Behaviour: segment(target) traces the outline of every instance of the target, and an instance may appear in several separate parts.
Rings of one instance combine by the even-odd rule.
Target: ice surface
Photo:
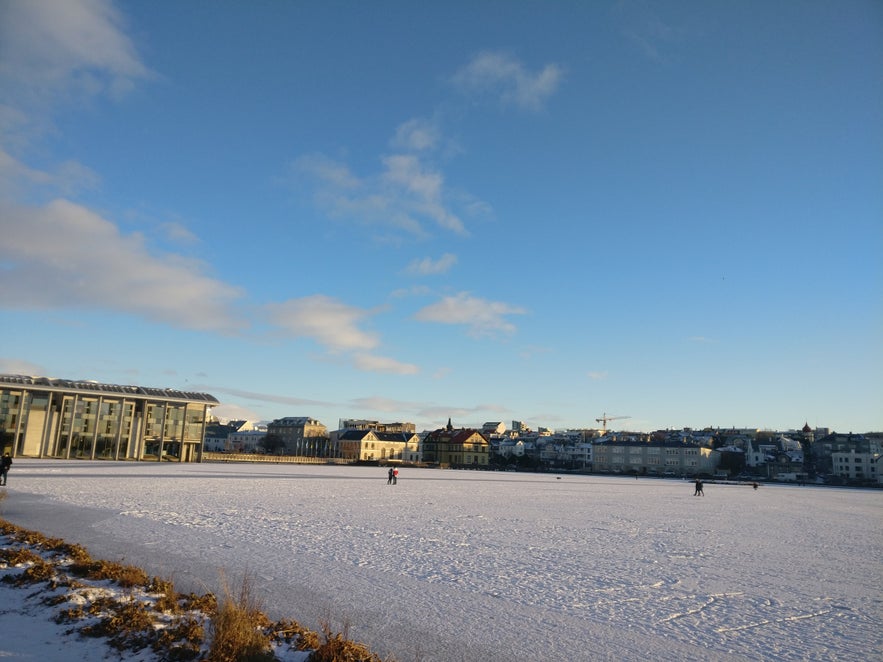
[[[693,497],[693,484],[686,481],[569,475],[403,469],[396,486],[387,486],[384,468],[249,464],[107,463],[20,459],[14,463],[2,515],[14,523],[85,545],[93,555],[140,565],[152,574],[172,579],[180,590],[218,590],[220,572],[234,580],[249,571],[271,617],[292,617],[313,628],[324,618],[382,654],[392,654],[401,662],[548,660],[879,660],[883,651],[883,562],[883,492],[795,486],[706,485],[706,497]]]

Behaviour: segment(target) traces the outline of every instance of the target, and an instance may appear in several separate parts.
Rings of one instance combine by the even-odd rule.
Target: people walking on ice
[[[388,480],[387,485],[393,484],[394,476],[395,478],[394,470],[391,466],[388,471]]]
[[[7,484],[7,480],[8,472],[13,462],[13,461],[8,451],[0,459],[0,485],[4,486]]]
[[[698,495],[704,496],[704,489],[703,482],[698,477],[695,481],[695,487],[694,496],[700,496]]]
[[[397,481],[398,473],[399,473],[398,468],[394,468],[392,471],[392,479],[393,485],[397,485]]]

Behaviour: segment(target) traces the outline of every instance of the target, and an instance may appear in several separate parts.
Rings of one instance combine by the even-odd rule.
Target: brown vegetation
[[[383,662],[364,645],[348,640],[348,625],[339,633],[323,622],[321,636],[292,620],[269,621],[256,595],[251,575],[245,573],[234,590],[225,582],[221,602],[212,594],[199,595],[177,593],[171,581],[148,576],[143,570],[126,564],[92,559],[84,548],[25,529],[0,519],[0,534],[9,540],[0,546],[0,569],[17,569],[4,574],[2,581],[17,586],[45,583],[48,593],[44,604],[60,608],[55,617],[56,622],[71,624],[70,633],[102,638],[119,651],[139,651],[149,647],[160,661],[243,662],[270,662],[275,659],[272,647],[282,645],[300,651],[311,651],[309,662]],[[104,581],[114,584],[125,591],[113,591],[87,583]],[[6,496],[0,491],[0,501]]]

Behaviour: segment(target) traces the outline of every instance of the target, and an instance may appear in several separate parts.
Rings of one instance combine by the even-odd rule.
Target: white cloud
[[[421,151],[433,149],[437,146],[440,140],[440,129],[434,122],[424,119],[414,118],[400,125],[397,129],[391,143],[394,148],[411,151]]]
[[[378,337],[359,328],[358,323],[371,316],[374,312],[345,304],[329,296],[319,294],[268,305],[267,309],[270,322],[293,336],[310,338],[327,349],[331,354],[349,354],[348,358],[354,367],[362,371],[401,375],[410,375],[419,373],[418,366],[375,354],[365,350],[374,350],[380,343]]]
[[[617,4],[612,13],[621,23],[621,32],[624,37],[641,51],[648,59],[664,64],[669,60],[669,53],[689,35],[689,29],[668,23],[655,12],[658,7],[642,2],[625,1]]]
[[[365,178],[356,177],[346,164],[335,161],[324,155],[306,155],[294,160],[293,171],[311,176],[317,182],[316,201],[334,217],[348,219],[389,230],[403,231],[413,236],[426,236],[430,224],[458,234],[467,234],[464,224],[456,213],[450,209],[446,199],[448,195],[441,173],[411,154],[393,154],[381,158],[382,169],[375,175]]]
[[[101,178],[91,169],[75,161],[68,160],[55,167],[53,171],[45,171],[32,168],[15,158],[0,146],[0,196],[10,199],[22,197],[32,191],[46,190],[68,197],[81,190],[98,188]]]
[[[390,298],[402,298],[416,296],[426,296],[430,294],[431,289],[424,285],[415,285],[408,288],[402,288],[395,290],[390,293]]]
[[[302,155],[292,163],[294,173],[303,172],[310,174],[328,185],[340,190],[363,188],[363,182],[350,171],[349,167],[322,154]]]
[[[5,0],[0,7],[0,81],[25,104],[46,102],[50,96],[70,94],[86,98],[103,93],[118,96],[131,88],[135,81],[153,75],[140,59],[134,44],[124,31],[125,26],[122,15],[109,0],[66,0],[62,2],[46,2],[27,0]]]
[[[203,384],[195,384],[191,387],[196,390],[212,393],[212,394],[221,393],[234,397],[268,403],[289,405],[298,407],[307,406],[322,406],[320,407],[332,406],[332,403],[321,401],[288,396],[236,389],[227,387]]]
[[[497,52],[484,52],[479,54],[453,76],[453,81],[456,86],[465,92],[472,94],[490,94],[497,95],[503,103],[511,103],[522,109],[535,111],[541,109],[546,100],[556,91],[563,77],[562,69],[558,65],[552,64],[547,65],[540,71],[533,73],[529,72],[520,61],[510,55]]]
[[[165,222],[160,225],[160,229],[166,240],[175,243],[182,243],[191,244],[199,242],[199,238],[195,235],[186,227],[179,222]]]
[[[588,371],[587,376],[591,379],[597,381],[601,381],[607,379],[608,375],[608,371]]]
[[[241,290],[203,274],[203,264],[172,254],[152,254],[140,235],[123,236],[116,225],[84,207],[59,198],[43,207],[6,206],[0,209],[0,228],[3,240],[0,244],[0,260],[6,278],[16,286],[0,289],[0,305],[18,308],[78,308],[107,309],[136,315],[173,326],[193,329],[231,332],[244,328],[245,322],[230,313],[232,305],[242,294]]]
[[[365,332],[358,328],[357,323],[370,315],[369,311],[345,304],[326,295],[314,295],[281,303],[268,304],[267,308],[271,322],[294,336],[310,338],[334,352],[374,349],[379,343],[377,336]]]
[[[436,275],[445,273],[451,269],[457,262],[457,257],[449,253],[444,253],[437,261],[429,257],[412,261],[407,268],[408,273],[414,275]]]
[[[212,408],[211,415],[215,417],[223,423],[233,420],[241,420],[258,421],[262,417],[253,409],[239,405],[230,403],[223,403]]]
[[[0,358],[0,373],[33,376],[46,376],[46,370],[41,365],[18,359],[10,358]]]
[[[377,372],[404,375],[418,374],[419,369],[415,364],[404,363],[388,357],[361,353],[354,356],[354,366],[360,370],[371,372]]]
[[[471,335],[476,336],[494,335],[500,333],[513,334],[517,328],[505,317],[509,315],[519,315],[527,312],[522,308],[501,302],[496,302],[470,296],[466,291],[453,296],[447,297],[422,309],[415,314],[415,318],[419,321],[461,325],[467,326]]]
[[[465,227],[460,219],[446,208],[442,201],[443,195],[444,179],[441,173],[433,170],[413,155],[392,155],[382,159],[385,169],[381,177],[388,189],[396,192],[397,198],[409,212],[432,220],[441,227],[459,234],[465,234]]]

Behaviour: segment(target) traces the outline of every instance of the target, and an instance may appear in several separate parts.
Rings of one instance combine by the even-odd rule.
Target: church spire
[[[447,431],[452,431],[453,429],[451,418],[449,417],[447,425]]]

